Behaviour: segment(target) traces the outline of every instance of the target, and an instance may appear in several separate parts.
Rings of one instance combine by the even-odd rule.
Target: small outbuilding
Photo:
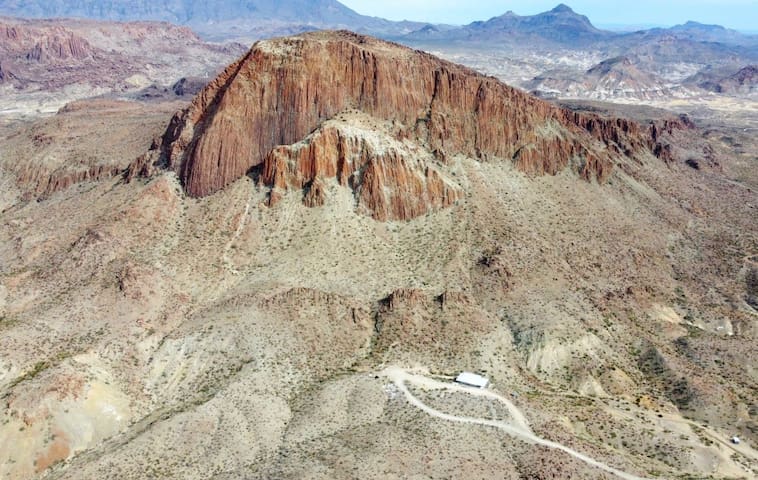
[[[455,381],[460,384],[472,387],[481,388],[486,388],[489,384],[489,379],[480,375],[469,372],[462,372],[456,377]]]

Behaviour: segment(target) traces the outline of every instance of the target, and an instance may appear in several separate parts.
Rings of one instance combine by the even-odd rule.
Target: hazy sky
[[[681,24],[688,20],[694,20],[703,23],[713,23],[748,31],[758,31],[758,0],[635,0],[631,1],[609,0],[563,0],[577,12],[588,16],[595,25],[612,24],[640,25],[644,24],[667,25]],[[476,20],[485,20],[512,10],[518,14],[529,15],[552,9],[562,0],[339,0],[360,13],[396,20],[406,19],[439,23],[464,24]]]

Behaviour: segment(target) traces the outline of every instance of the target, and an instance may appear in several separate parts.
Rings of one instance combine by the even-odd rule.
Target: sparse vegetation
[[[434,419],[408,402],[379,372],[390,365],[430,369],[436,379],[470,369],[491,376],[493,388],[523,411],[535,433],[626,471],[662,478],[694,478],[741,470],[748,463],[720,440],[738,419],[744,448],[752,448],[756,436],[754,400],[752,314],[742,301],[754,284],[744,256],[757,250],[753,204],[756,169],[748,156],[724,156],[723,170],[699,160],[697,173],[672,160],[667,164],[642,151],[632,158],[614,157],[608,183],[586,182],[571,171],[526,175],[508,158],[433,155],[424,128],[440,128],[439,119],[420,110],[418,131],[362,112],[343,110],[335,119],[365,136],[381,128],[383,141],[405,142],[410,152],[401,161],[416,161],[455,180],[465,194],[459,202],[405,220],[377,221],[359,207],[360,187],[331,177],[323,184],[324,205],[304,207],[297,177],[275,206],[266,205],[270,188],[262,183],[263,166],[214,195],[196,199],[185,195],[180,178],[157,163],[152,179],[127,183],[103,178],[77,190],[64,188],[45,200],[0,204],[2,282],[13,296],[0,321],[0,376],[8,409],[0,419],[0,435],[10,451],[0,453],[0,474],[17,479],[54,448],[61,448],[53,476],[77,478],[304,478],[460,477],[463,464],[474,477],[591,478],[599,472],[561,452],[510,437],[506,431]],[[67,159],[102,151],[83,164],[125,166],[163,131],[177,105],[152,107],[138,105],[55,115],[21,125],[0,125],[0,180],[7,181],[6,158],[21,158],[19,165],[49,161],[51,172],[68,172]],[[428,405],[458,415],[509,422],[509,412],[492,399],[416,387],[411,391]],[[534,144],[538,137],[597,142],[598,138],[558,126],[559,111],[539,103],[553,117],[519,140]],[[609,116],[611,107],[642,117],[662,114],[644,107],[574,104],[572,108]],[[661,134],[665,141],[700,142],[703,136],[723,135],[717,126],[711,131],[685,130]],[[728,137],[753,149],[751,136],[737,130]],[[576,154],[569,163],[582,171],[593,159]],[[342,167],[355,160],[338,148]],[[131,264],[138,267],[128,280],[122,273]]]

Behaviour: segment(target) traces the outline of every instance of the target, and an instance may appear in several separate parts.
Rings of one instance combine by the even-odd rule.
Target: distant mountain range
[[[458,28],[441,29],[428,25],[406,36],[405,40],[418,41],[445,41],[466,42],[466,41],[499,43],[505,41],[534,41],[578,45],[584,45],[613,37],[617,34],[596,28],[587,17],[576,13],[568,5],[561,4],[550,11],[531,16],[520,16],[511,11],[486,21],[478,21]]]
[[[101,0],[5,0],[0,3],[0,10],[5,14],[24,17],[44,18],[55,17],[79,17],[118,21],[144,20],[165,21],[181,24],[193,24],[209,22],[219,22],[244,18],[260,18],[294,22],[345,23],[359,19],[360,15],[335,0],[290,0],[286,1],[268,0]]]
[[[248,45],[257,39],[289,35],[317,29],[345,29],[380,37],[418,48],[438,52],[454,52],[451,58],[497,76],[523,88],[548,95],[602,99],[619,97],[643,100],[709,91],[752,95],[755,91],[753,69],[730,79],[739,70],[758,63],[758,36],[745,34],[719,26],[690,22],[668,28],[652,28],[629,32],[614,32],[598,28],[587,18],[563,3],[549,11],[529,16],[520,16],[511,11],[488,20],[457,26],[412,22],[398,22],[359,14],[336,0],[0,0],[0,15],[40,18],[77,17],[115,21],[152,20],[188,26],[206,40],[220,41],[235,40]],[[0,67],[0,83],[16,83],[23,69],[16,56],[5,56]],[[496,52],[509,71],[491,70],[493,64],[491,55]],[[478,54],[483,61],[473,60]]]
[[[140,20],[163,21],[189,26],[205,36],[217,38],[249,35],[263,37],[280,34],[287,34],[323,28],[344,28],[388,36],[403,35],[422,27],[424,23],[408,22],[395,22],[375,17],[361,15],[336,0],[54,0],[0,0],[0,14],[19,17],[40,18],[74,17],[116,21],[129,21]]]
[[[155,83],[163,85],[171,84],[181,77],[213,75],[221,67],[246,51],[246,46],[232,42],[222,44],[203,42],[191,29],[162,22],[108,22],[83,19],[36,20],[0,18],[0,114],[12,113],[20,116],[44,112],[53,112],[71,100],[112,92],[131,94]],[[188,79],[180,86],[184,91],[194,88]]]
[[[752,96],[758,95],[758,65],[749,65],[734,73],[726,73],[715,71],[704,71],[693,77],[689,81],[708,91],[725,94],[738,94]]]
[[[0,0],[0,15],[31,18],[75,17],[116,21],[153,20],[189,26],[207,39],[260,38],[325,28],[336,29],[347,29],[408,43],[428,42],[489,43],[500,44],[504,42],[518,44],[529,42],[534,46],[563,45],[581,47],[608,41],[625,43],[645,41],[665,36],[672,36],[682,40],[725,43],[747,47],[758,47],[758,35],[747,35],[719,26],[690,22],[670,28],[654,28],[628,33],[613,32],[596,28],[588,18],[575,12],[567,5],[561,4],[549,11],[531,16],[520,16],[510,11],[500,16],[462,26],[436,25],[427,23],[403,21],[399,22],[359,14],[336,0]]]
[[[715,72],[706,90],[743,93],[751,92],[750,75],[745,73],[746,80],[725,78],[725,71],[731,74],[744,67],[758,63],[758,36],[745,34],[716,25],[707,25],[692,21],[669,28],[654,28],[629,32],[614,32],[596,28],[586,16],[576,13],[568,5],[561,4],[550,11],[530,16],[520,16],[510,12],[488,20],[452,28],[427,25],[402,37],[399,41],[423,49],[439,52],[452,52],[452,58],[465,62],[483,55],[484,61],[473,60],[476,68],[500,76],[504,73],[512,83],[541,94],[599,99],[620,98],[647,100],[675,96],[688,96],[704,87],[697,82],[682,83],[704,69]],[[503,72],[486,59],[497,51],[502,65],[511,65],[510,71]],[[531,80],[523,80],[530,68],[537,65],[542,72]],[[522,75],[513,75],[519,68],[518,61],[525,62]],[[718,83],[724,81],[724,87],[719,91]]]
[[[482,43],[499,45],[506,44],[517,46],[528,45],[532,48],[562,46],[581,48],[604,45],[628,48],[644,43],[654,42],[664,38],[668,41],[699,42],[717,43],[750,48],[758,48],[758,36],[745,34],[716,25],[707,25],[691,21],[684,24],[668,28],[655,28],[630,32],[614,32],[596,28],[586,16],[576,13],[568,5],[560,4],[552,10],[532,16],[520,16],[510,11],[501,16],[455,28],[439,28],[433,25],[426,25],[418,30],[404,36],[403,40],[412,43],[450,43],[467,44]]]

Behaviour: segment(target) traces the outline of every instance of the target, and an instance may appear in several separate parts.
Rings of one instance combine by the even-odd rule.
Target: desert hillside
[[[758,309],[758,201],[754,138],[742,129],[701,128],[687,117],[629,109],[634,116],[584,105],[569,109],[550,104],[474,71],[398,45],[346,32],[320,32],[260,42],[207,85],[191,103],[78,101],[51,117],[0,129],[0,396],[0,474],[3,478],[120,479],[357,478],[754,478],[758,471],[758,379],[755,362]],[[453,386],[449,378],[465,370],[486,375],[493,383],[486,392]]]

